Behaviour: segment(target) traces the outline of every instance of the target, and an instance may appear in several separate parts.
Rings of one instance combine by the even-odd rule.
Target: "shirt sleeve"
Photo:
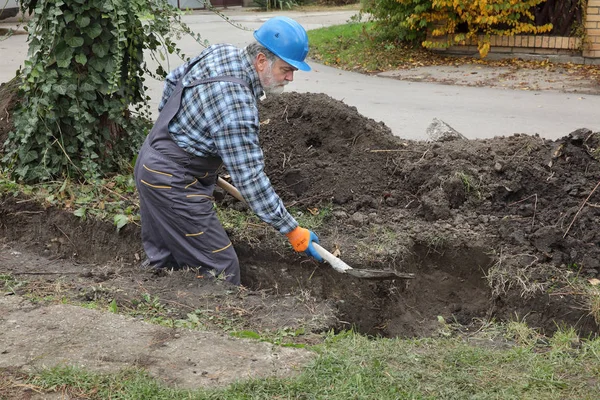
[[[286,209],[281,199],[276,193],[264,171],[264,156],[258,140],[259,127],[258,112],[254,98],[249,89],[238,84],[226,82],[214,83],[221,86],[221,99],[215,101],[218,123],[213,125],[210,130],[217,151],[231,176],[233,182],[249,205],[259,218],[284,234],[289,232],[299,225]]]

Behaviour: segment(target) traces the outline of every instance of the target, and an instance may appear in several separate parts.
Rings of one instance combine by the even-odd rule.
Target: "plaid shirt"
[[[298,226],[297,221],[291,216],[274,190],[264,171],[264,158],[259,143],[259,120],[257,102],[263,92],[259,77],[246,50],[237,48],[231,45],[222,44],[210,46],[190,63],[202,58],[183,78],[184,86],[198,79],[223,75],[239,77],[249,83],[251,90],[240,84],[227,81],[202,84],[184,90],[180,109],[169,125],[169,130],[174,141],[187,152],[199,156],[220,156],[235,185],[251,208],[259,217],[282,233],[288,233]],[[163,108],[189,63],[187,63],[172,71],[167,77],[159,110]]]

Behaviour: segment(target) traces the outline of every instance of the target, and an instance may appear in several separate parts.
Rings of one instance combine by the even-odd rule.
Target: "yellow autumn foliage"
[[[447,35],[454,38],[455,43],[471,39],[477,44],[479,52],[482,58],[486,56],[490,49],[490,39],[492,35],[509,36],[521,34],[539,34],[549,32],[552,28],[552,24],[538,26],[534,25],[534,17],[530,10],[546,0],[527,0],[523,1],[513,0],[431,0],[431,7],[416,7],[414,12],[407,20],[408,25],[415,29],[423,25],[424,20],[431,28],[431,36],[440,37]],[[441,47],[446,47],[452,44],[452,39],[445,43],[438,41],[425,41],[421,44],[426,48]],[[459,25],[467,25],[467,32],[455,34]],[[396,0],[401,4],[410,5],[417,0]]]

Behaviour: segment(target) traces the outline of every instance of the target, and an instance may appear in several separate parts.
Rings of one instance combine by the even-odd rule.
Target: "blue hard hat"
[[[290,18],[283,16],[277,16],[266,21],[259,29],[254,32],[255,39],[262,45],[284,61],[302,71],[311,71],[310,67],[304,60],[308,53],[308,37],[303,27],[297,22]]]

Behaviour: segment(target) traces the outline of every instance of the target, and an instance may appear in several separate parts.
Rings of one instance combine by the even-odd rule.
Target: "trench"
[[[598,324],[573,296],[556,296],[546,293],[524,299],[518,291],[493,296],[486,278],[488,270],[494,263],[489,249],[466,245],[436,249],[420,244],[414,245],[398,271],[415,273],[415,278],[376,281],[361,279],[337,272],[324,263],[318,265],[288,254],[268,253],[263,243],[259,248],[238,250],[242,272],[242,284],[252,291],[268,293],[271,310],[278,307],[288,298],[300,295],[313,297],[316,303],[328,305],[336,317],[317,327],[320,331],[353,329],[368,335],[387,337],[418,337],[436,335],[440,328],[439,316],[449,323],[457,322],[467,329],[490,319],[498,321],[521,320],[544,333],[551,333],[561,326],[573,326],[581,336],[597,335]],[[50,208],[46,209],[28,200],[5,196],[0,203],[0,243],[15,242],[43,256],[49,256],[53,259],[72,259],[76,263],[92,263],[98,266],[117,263],[131,282],[141,277],[134,256],[142,253],[139,227],[130,224],[117,233],[111,224],[92,220],[82,221],[70,213]],[[187,288],[192,283],[183,274],[178,282],[159,280],[154,282],[164,292]],[[296,313],[291,312],[286,315],[287,320],[273,320],[275,326],[291,323],[302,325],[311,317],[310,312]],[[307,307],[300,302],[289,307]],[[126,283],[131,290],[138,286]],[[174,289],[173,284],[182,285]]]
[[[407,268],[402,271],[416,274],[414,279],[373,280],[355,278],[335,271],[326,264],[310,270],[285,263],[257,263],[255,258],[241,258],[241,264],[252,266],[243,270],[243,284],[255,290],[270,288],[282,294],[290,294],[307,290],[320,300],[333,302],[339,313],[337,326],[326,327],[332,329],[353,329],[363,334],[384,337],[419,337],[434,334],[442,327],[439,316],[447,322],[470,326],[476,321],[485,319],[489,314],[492,303],[491,292],[486,279],[486,273],[492,262],[485,249],[464,247],[433,251],[426,246],[417,245],[411,250],[412,258],[405,261]]]

